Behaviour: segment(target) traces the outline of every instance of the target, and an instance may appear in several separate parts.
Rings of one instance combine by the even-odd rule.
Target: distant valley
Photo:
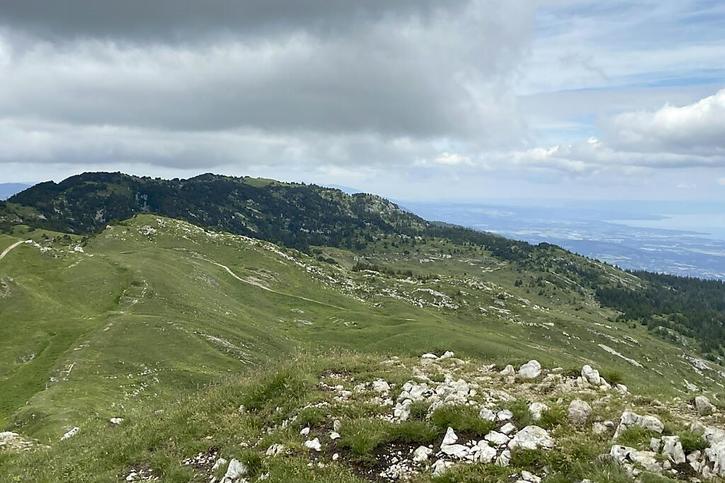
[[[534,243],[546,242],[558,245],[574,252],[628,269],[720,280],[725,280],[725,222],[714,212],[698,217],[697,213],[706,209],[711,211],[718,208],[669,204],[649,204],[639,207],[634,203],[629,204],[583,203],[569,202],[508,204],[504,202],[479,204],[400,202],[404,207],[425,218],[458,224],[479,230],[498,233],[507,237]],[[698,218],[708,220],[701,223]],[[675,212],[670,216],[665,214]]]

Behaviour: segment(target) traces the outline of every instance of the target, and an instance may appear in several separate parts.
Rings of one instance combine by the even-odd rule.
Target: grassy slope
[[[578,368],[585,363],[621,373],[626,383],[657,396],[673,395],[682,389],[683,378],[705,387],[713,387],[710,371],[699,376],[681,356],[681,350],[648,335],[644,330],[607,322],[612,315],[598,307],[587,294],[528,286],[537,274],[519,274],[485,252],[436,241],[406,247],[381,244],[369,249],[368,259],[396,269],[411,269],[418,275],[438,275],[422,283],[378,273],[350,271],[356,255],[342,250],[325,249],[325,255],[340,261],[336,266],[268,243],[230,235],[210,233],[185,223],[144,214],[91,238],[81,253],[73,250],[79,239],[42,242],[40,231],[0,237],[0,250],[19,239],[32,238],[51,248],[42,253],[37,246],[22,245],[0,262],[0,276],[5,288],[0,303],[0,381],[5,389],[0,408],[0,426],[52,443],[71,426],[83,426],[87,419],[124,415],[139,408],[159,408],[227,374],[236,374],[283,359],[297,352],[322,352],[335,348],[366,352],[412,355],[432,350],[450,349],[477,359],[495,362],[521,362],[535,357],[548,367]],[[432,299],[419,289],[430,289],[449,296],[459,309],[431,307]],[[644,364],[640,369],[600,349],[600,342]],[[524,279],[524,286],[513,287],[516,279]],[[636,343],[623,339],[624,333],[637,339]]]

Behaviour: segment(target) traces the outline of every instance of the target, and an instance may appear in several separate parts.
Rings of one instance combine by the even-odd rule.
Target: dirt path
[[[11,245],[7,248],[1,253],[0,254],[0,260],[1,260],[14,249],[24,243],[28,243],[32,240],[21,240]]]
[[[238,276],[227,266],[211,260],[205,260],[223,269],[233,277],[239,281],[259,288],[272,293],[279,295],[309,302],[341,310],[345,310],[344,308],[316,300],[301,296],[294,295],[281,292],[272,289],[254,281],[248,280]]]

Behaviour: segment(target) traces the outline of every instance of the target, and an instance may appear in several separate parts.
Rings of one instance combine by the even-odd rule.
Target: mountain
[[[533,245],[422,219],[381,198],[307,185],[207,175],[181,181],[140,178],[114,173],[88,173],[57,183],[44,183],[16,195],[0,207],[0,386],[0,467],[0,473],[20,481],[106,481],[156,478],[166,481],[210,481],[238,468],[249,481],[388,481],[401,472],[429,482],[433,462],[450,471],[438,481],[506,481],[526,471],[553,481],[632,481],[625,470],[649,464],[648,472],[663,473],[665,453],[645,454],[652,437],[676,437],[689,456],[699,450],[697,474],[717,472],[718,434],[704,428],[722,426],[722,284],[646,273],[628,273],[547,244]],[[489,450],[484,439],[494,429],[508,442]],[[435,447],[427,462],[412,460],[420,445]],[[508,468],[485,464],[483,453],[510,460]],[[670,476],[687,477],[689,469],[677,459]],[[461,444],[439,447],[451,427]],[[531,437],[538,441],[521,450],[512,441]],[[451,466],[457,458],[479,464]],[[485,409],[503,413],[491,422]],[[612,462],[597,456],[614,450]],[[624,410],[658,418],[639,419]]]
[[[32,186],[28,184],[17,183],[0,183],[0,200],[4,200]]]

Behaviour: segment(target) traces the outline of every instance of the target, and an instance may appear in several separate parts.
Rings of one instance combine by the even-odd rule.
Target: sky
[[[555,199],[725,201],[725,2],[718,0],[397,0],[336,1],[318,0],[124,0],[27,0],[0,3],[0,182],[57,181],[79,172],[104,170],[163,177],[187,177],[209,172],[348,186],[398,199],[470,201],[493,199]]]

